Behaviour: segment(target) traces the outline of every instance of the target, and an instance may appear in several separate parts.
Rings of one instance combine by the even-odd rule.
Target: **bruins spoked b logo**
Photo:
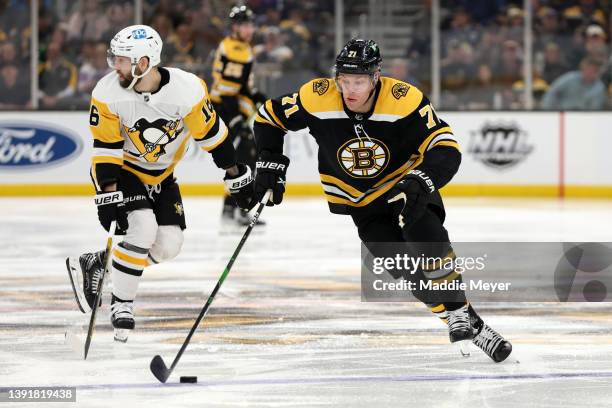
[[[387,166],[389,159],[389,150],[381,141],[371,138],[366,139],[362,138],[356,138],[350,140],[340,147],[338,151],[338,160],[341,166],[350,176],[358,178],[373,178]]]

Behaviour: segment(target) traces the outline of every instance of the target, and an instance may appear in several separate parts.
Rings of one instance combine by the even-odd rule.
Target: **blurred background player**
[[[253,135],[249,122],[255,111],[255,104],[264,102],[266,97],[251,86],[252,81],[251,76],[254,58],[251,43],[255,29],[253,11],[246,6],[233,6],[229,14],[230,34],[221,41],[216,51],[213,64],[213,84],[211,90],[211,98],[215,110],[228,126],[235,147],[238,160],[247,164],[253,169],[256,156],[256,149]],[[248,225],[250,220],[246,211],[240,210],[231,196],[226,195],[224,199],[222,215],[223,220],[235,222],[241,225]]]
[[[280,204],[285,190],[285,180],[289,159],[282,154],[285,132],[308,128],[319,146],[318,161],[321,182],[332,213],[351,215],[361,240],[374,255],[384,253],[386,242],[410,242],[410,255],[447,260],[456,259],[444,225],[445,209],[438,190],[448,183],[459,168],[461,156],[457,142],[448,124],[438,117],[428,98],[416,87],[395,79],[381,76],[381,57],[378,45],[372,40],[352,39],[344,47],[335,60],[335,78],[319,78],[304,84],[298,92],[265,102],[258,111],[254,127],[258,151],[256,166],[255,196],[260,199],[267,189],[273,189],[273,196],[269,205]],[[511,344],[483,322],[467,301],[463,289],[449,290],[442,297],[440,292],[421,288],[418,282],[426,280],[461,282],[461,274],[440,264],[419,268],[415,274],[393,274],[394,278],[412,280],[416,283],[415,297],[428,305],[435,314],[447,323],[451,342],[473,342],[496,362],[504,361],[511,352]]]
[[[113,192],[122,191],[123,202],[98,206],[98,217],[102,226],[108,231],[112,221],[117,220],[117,233],[125,236],[109,255],[105,251],[84,254],[77,258],[67,258],[68,271],[79,308],[84,313],[92,309],[99,288],[98,283],[104,271],[104,257],[110,255],[113,287],[111,310],[111,320],[117,340],[126,341],[128,331],[135,327],[133,305],[141,275],[146,266],[169,260],[177,255],[182,247],[185,216],[179,187],[173,175],[174,168],[184,155],[189,139],[193,138],[198,146],[211,154],[217,167],[226,170],[225,181],[227,188],[238,203],[247,208],[252,189],[251,169],[246,164],[237,164],[234,149],[223,121],[214,111],[204,81],[192,74],[176,68],[158,67],[163,43],[157,32],[148,26],[138,25],[124,28],[112,39],[108,53],[108,63],[113,70],[98,82],[92,93],[89,124],[94,141],[91,175],[96,191],[96,203]]]

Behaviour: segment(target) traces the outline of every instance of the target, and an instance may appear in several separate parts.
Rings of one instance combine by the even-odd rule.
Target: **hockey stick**
[[[150,369],[153,374],[160,382],[165,383],[178,363],[183,353],[187,347],[192,337],[204,316],[207,314],[208,310],[221,286],[228,275],[235,261],[251,232],[263,210],[273,190],[268,190],[260,202],[251,222],[247,228],[221,276],[212,292],[209,296],[205,304],[181,347],[169,369],[160,355],[156,355],[151,361],[150,365]]]
[[[110,225],[107,239],[104,263],[104,272],[101,277],[98,285],[98,289],[95,302],[92,308],[88,330],[84,348],[84,359],[87,359],[88,354],[94,330],[95,326],[95,321],[100,302],[102,297],[104,278],[108,271],[111,257],[110,253],[112,248],[114,235],[115,235],[116,222],[114,219]]]

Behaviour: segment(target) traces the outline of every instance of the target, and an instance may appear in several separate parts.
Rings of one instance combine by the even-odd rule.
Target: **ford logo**
[[[76,158],[82,149],[82,143],[79,135],[68,129],[47,124],[25,121],[23,122],[0,122],[0,169],[21,169],[30,168],[35,169],[55,165]]]

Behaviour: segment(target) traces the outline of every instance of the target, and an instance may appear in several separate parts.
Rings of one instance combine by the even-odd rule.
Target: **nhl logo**
[[[325,94],[329,87],[329,80],[325,79],[321,79],[316,81],[313,83],[313,92],[318,94],[321,95]]]
[[[477,131],[471,132],[471,141],[467,151],[477,160],[490,167],[498,169],[505,169],[516,165],[525,159],[533,150],[533,146],[527,143],[528,134],[520,128],[517,124],[513,123],[506,124],[500,123],[486,123]]]

